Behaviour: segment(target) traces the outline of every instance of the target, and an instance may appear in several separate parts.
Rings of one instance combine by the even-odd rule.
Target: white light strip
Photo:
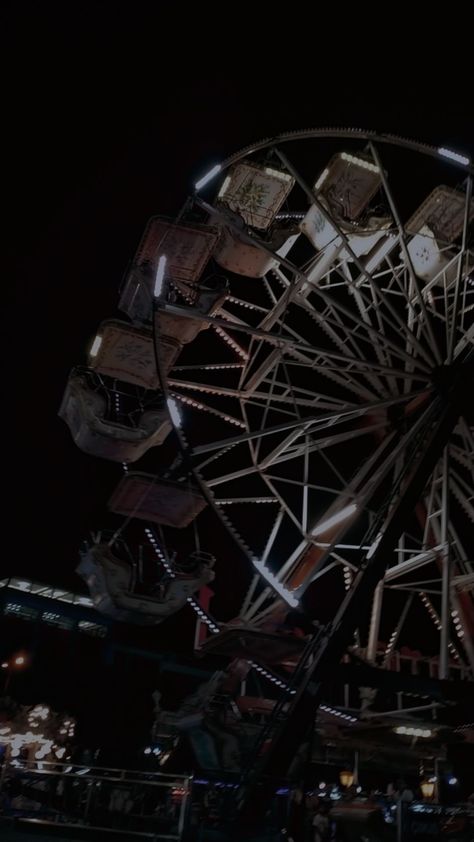
[[[345,507],[341,510],[328,518],[321,523],[316,525],[311,534],[317,536],[349,517],[357,510],[357,503],[352,503]]]
[[[199,180],[195,184],[195,190],[198,191],[216,176],[220,172],[222,168],[220,164],[217,164],[204,176]]]
[[[182,424],[182,419],[181,414],[175,400],[172,398],[167,398],[167,404],[168,410],[172,421],[175,427],[181,428]]]
[[[164,254],[159,257],[158,264],[155,278],[154,291],[154,297],[157,298],[161,295],[163,288],[163,284],[166,267],[167,258]]]
[[[253,564],[262,576],[274,590],[276,592],[293,608],[299,604],[299,600],[294,596],[293,592],[287,589],[277,578],[274,573],[267,568],[262,561],[253,558]]]
[[[325,168],[322,173],[321,173],[314,186],[317,191],[321,186],[327,177],[329,173],[329,169]]]
[[[99,335],[97,335],[94,340],[90,351],[90,356],[94,358],[97,354],[101,346],[102,342],[102,337]]]
[[[226,176],[218,194],[218,198],[222,198],[226,192],[231,182],[231,178],[230,176]]]
[[[470,160],[469,158],[444,147],[441,147],[437,149],[439,155],[449,159],[466,166],[470,165]]]

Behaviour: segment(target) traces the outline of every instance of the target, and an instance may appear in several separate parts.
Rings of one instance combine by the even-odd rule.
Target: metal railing
[[[47,824],[55,823],[65,829],[69,826],[79,829],[126,832],[128,838],[181,840],[186,825],[193,779],[187,776],[71,764],[5,759],[0,773],[0,814]]]

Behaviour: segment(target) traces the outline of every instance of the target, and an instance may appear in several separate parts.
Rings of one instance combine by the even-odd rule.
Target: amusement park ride
[[[197,613],[196,648],[231,662],[183,714],[180,728],[191,728],[206,699],[226,698],[239,716],[257,714],[259,725],[244,765],[232,764],[235,741],[222,739],[228,768],[240,768],[247,788],[269,770],[284,772],[314,727],[316,712],[352,732],[376,713],[377,688],[395,664],[400,637],[427,620],[438,637],[437,677],[446,686],[457,670],[470,682],[474,669],[474,255],[470,249],[473,167],[463,155],[391,136],[356,130],[307,130],[263,140],[234,155],[201,178],[176,219],[151,218],[120,290],[120,317],[100,323],[86,365],[71,372],[60,411],[79,449],[123,466],[123,476],[107,502],[118,528],[85,547],[78,569],[98,610],[116,619],[154,625],[184,607]],[[248,576],[248,586],[234,617],[224,623],[211,613],[211,581],[217,590],[224,559],[218,556],[207,533],[203,553],[200,520],[211,512],[226,529]],[[326,690],[340,667],[353,658],[372,684],[330,706]],[[141,572],[146,553],[163,576],[146,593]],[[268,680],[272,698],[250,697],[245,689],[252,675]],[[171,551],[178,532],[188,531],[195,550],[182,559]],[[223,707],[207,721],[207,734],[225,733]],[[144,521],[140,548],[124,542],[131,524]],[[169,465],[156,471],[155,448],[165,448]]]

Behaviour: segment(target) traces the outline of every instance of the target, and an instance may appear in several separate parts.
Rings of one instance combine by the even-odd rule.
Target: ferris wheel
[[[222,624],[189,595],[212,578],[207,561],[173,609],[189,602],[211,631],[210,651],[232,651],[232,629],[247,630],[250,655],[262,661],[263,635],[280,630],[286,613],[305,610],[311,618],[327,624],[340,610],[387,533],[391,536],[370,601],[357,605],[356,644],[369,662],[388,665],[406,624],[423,615],[439,637],[439,676],[446,679],[452,666],[474,671],[474,255],[472,251],[472,167],[467,156],[391,136],[356,130],[310,130],[285,134],[253,144],[202,175],[177,219],[151,218],[120,292],[119,308],[126,317],[101,323],[86,367],[72,371],[61,411],[81,448],[100,457],[124,463],[126,472],[108,502],[112,512],[147,522],[145,534],[172,576],[174,568],[153,529],[197,529],[204,510],[213,510],[239,549],[249,580],[231,623]],[[175,442],[168,470],[160,475],[135,465],[150,449]],[[219,559],[214,571],[218,585]]]

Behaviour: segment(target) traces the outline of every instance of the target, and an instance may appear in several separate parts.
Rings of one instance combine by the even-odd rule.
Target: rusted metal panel
[[[187,483],[179,483],[157,477],[153,475],[139,472],[129,472],[122,479],[109,500],[109,509],[119,514],[133,517],[178,528],[188,526],[207,504],[198,489]]]
[[[216,262],[223,268],[236,274],[242,275],[253,278],[259,278],[278,265],[278,261],[258,246],[244,242],[228,228],[224,227],[214,255]],[[293,233],[286,228],[276,230],[266,244],[270,250],[277,252],[280,256],[285,257],[299,236],[299,232]]]
[[[218,199],[233,211],[238,213],[244,220],[247,225],[263,230],[268,229],[294,185],[294,179],[288,174],[269,167],[244,164],[238,164],[230,169],[219,191]]]
[[[213,226],[182,222],[177,224],[160,217],[153,217],[148,223],[122,290],[119,306],[132,320],[143,321],[151,320],[152,312],[154,282],[159,256],[164,255],[167,259],[167,276],[176,283],[196,284],[211,256],[218,238],[218,230]]]
[[[186,344],[192,342],[201,330],[206,328],[206,324],[199,320],[184,316],[162,312],[156,312],[155,317],[158,335],[159,339],[165,338],[167,340],[171,338],[182,344]]]
[[[252,659],[264,664],[279,664],[293,657],[299,657],[305,645],[305,640],[288,634],[270,634],[243,627],[236,627],[223,630],[220,634],[208,638],[199,651],[202,654],[217,654],[240,658]]]
[[[148,389],[156,390],[159,386],[159,381],[153,344],[153,336],[152,331],[141,328],[135,327],[127,323],[116,320],[107,320],[101,324],[98,333],[102,340],[96,354],[90,358],[90,367],[110,377]],[[181,345],[174,337],[161,336],[159,340],[159,354],[162,367],[166,372],[173,365],[181,349]]]
[[[373,197],[381,185],[381,177],[377,165],[363,155],[356,155],[342,152],[333,156],[327,166],[316,181],[315,190],[326,199],[332,214],[339,219],[356,220]]]
[[[168,410],[149,410],[143,413],[136,427],[130,427],[104,418],[106,407],[106,398],[89,387],[85,376],[72,372],[69,379],[58,414],[68,426],[74,441],[81,450],[91,455],[121,463],[135,462],[151,447],[158,446],[164,441],[171,429]]]
[[[449,244],[459,237],[462,232],[466,205],[466,196],[461,192],[442,185],[434,189],[406,224],[404,229],[411,234],[418,234],[424,225],[428,227],[439,244]],[[474,217],[474,202],[471,202],[469,210],[469,221]]]

